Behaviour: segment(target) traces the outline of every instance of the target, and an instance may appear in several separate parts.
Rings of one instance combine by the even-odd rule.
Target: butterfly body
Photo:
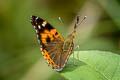
[[[74,28],[74,30],[72,34],[71,34],[64,40],[62,36],[58,33],[54,27],[44,20],[36,16],[32,16],[31,19],[31,23],[34,27],[37,34],[38,42],[40,43],[41,47],[42,54],[47,62],[52,66],[52,68],[56,70],[57,71],[61,71],[65,66],[69,58],[69,57],[71,54],[74,47],[73,38],[74,38],[75,30]],[[76,29],[76,26],[75,27]]]

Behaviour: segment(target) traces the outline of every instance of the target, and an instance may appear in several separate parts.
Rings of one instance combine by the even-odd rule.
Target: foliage
[[[75,62],[73,65],[73,56],[71,56],[70,60],[67,65],[65,69],[59,74],[63,75],[66,78],[70,80],[120,80],[120,56],[116,54],[110,53],[112,52],[98,51],[75,51],[74,55],[75,55],[74,63]],[[79,60],[77,56],[77,55],[79,55]]]

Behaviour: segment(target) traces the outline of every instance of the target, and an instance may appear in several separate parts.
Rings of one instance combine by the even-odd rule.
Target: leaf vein
[[[102,76],[107,80],[110,80],[106,75],[102,73],[97,69],[93,67],[89,64],[85,62],[87,65],[95,71]]]

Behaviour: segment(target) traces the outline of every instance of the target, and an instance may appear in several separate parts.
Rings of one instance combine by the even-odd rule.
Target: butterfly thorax
[[[72,34],[70,34],[70,36],[69,34],[64,42],[63,49],[64,51],[69,49],[73,43],[72,36]]]

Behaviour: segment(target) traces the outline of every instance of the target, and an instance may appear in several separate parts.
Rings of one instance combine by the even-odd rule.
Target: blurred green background
[[[66,80],[65,78],[61,76],[55,71],[50,68],[45,62],[41,54],[34,29],[30,22],[30,17],[31,15],[35,15],[40,17],[52,24],[57,30],[65,38],[68,34],[72,32],[73,26],[75,22],[76,16],[76,15],[80,14],[80,21],[84,16],[88,16],[86,20],[78,27],[74,42],[75,42],[75,46],[79,45],[81,47],[77,50],[99,50],[115,52],[119,54],[120,52],[120,1],[118,0],[0,0],[0,80]],[[57,17],[61,17],[61,18],[63,22],[61,24]]]

